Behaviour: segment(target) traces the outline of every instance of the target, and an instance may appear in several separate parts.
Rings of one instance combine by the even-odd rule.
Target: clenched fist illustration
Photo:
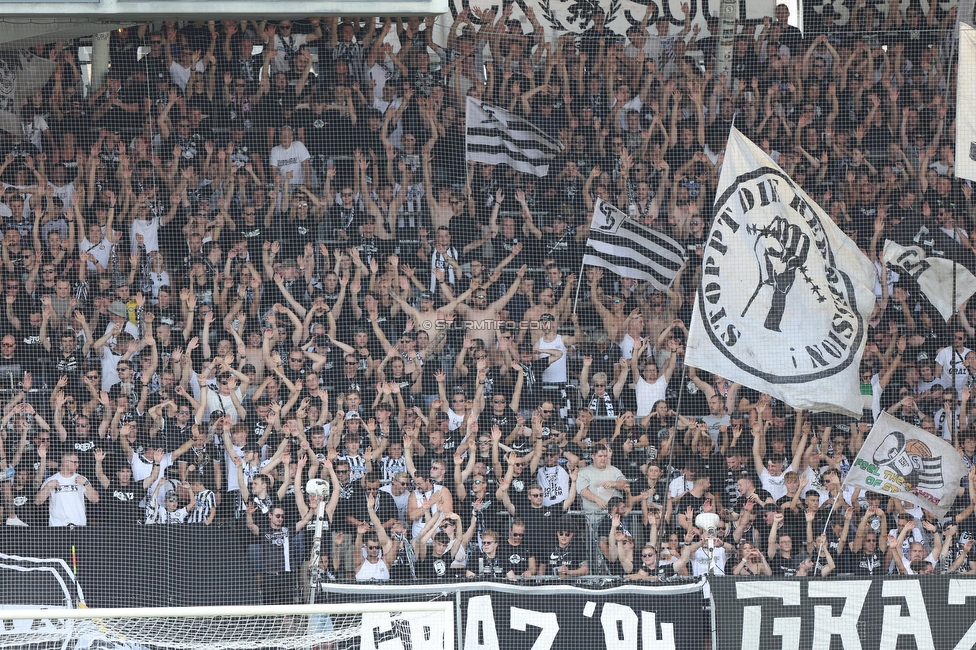
[[[753,294],[742,313],[743,318],[764,286],[772,286],[773,294],[764,325],[767,330],[779,332],[786,305],[786,299],[796,280],[797,273],[805,263],[810,249],[810,237],[798,226],[781,217],[775,217],[769,226],[758,230],[758,236],[754,245],[754,250],[760,269],[760,280]]]

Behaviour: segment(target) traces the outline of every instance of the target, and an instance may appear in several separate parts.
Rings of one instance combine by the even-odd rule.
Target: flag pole
[[[676,404],[674,421],[672,426],[671,443],[667,460],[668,471],[672,472],[675,443],[674,439],[677,435],[677,428],[681,405],[683,391],[686,378],[687,364],[684,359],[682,362],[682,370],[678,393],[678,399]],[[662,524],[659,533],[659,539],[661,539],[661,533],[667,533],[667,523],[662,518]],[[668,479],[668,496],[664,505],[670,498],[670,485],[674,478]],[[697,302],[697,290],[693,301]],[[687,339],[685,344],[687,345]]]
[[[577,313],[577,309],[579,296],[581,287],[584,281],[583,274],[585,263],[581,261],[580,271],[577,277],[577,284],[574,301],[572,313]]]
[[[836,508],[839,501],[843,500],[843,490],[844,486],[842,482],[838,493],[838,497],[835,499],[829,512],[823,529],[821,535],[825,535],[830,524],[830,520]],[[819,562],[822,555],[823,545],[819,545],[818,548],[818,552],[817,559],[815,563],[815,567]],[[846,545],[846,540],[844,540],[844,541]]]
[[[952,294],[951,298],[952,314],[955,315],[957,311],[957,261],[955,256],[952,256],[953,265],[952,268]],[[956,385],[957,375],[956,354],[954,342],[952,344],[952,364],[951,368],[952,384],[952,388],[955,393],[955,399],[952,404],[958,403],[960,398],[959,392]],[[955,445],[957,436],[955,418],[956,414],[954,408],[952,412],[945,414],[949,420],[950,436],[953,444]],[[953,240],[957,242],[957,229],[953,220]],[[936,435],[942,435],[938,431]]]

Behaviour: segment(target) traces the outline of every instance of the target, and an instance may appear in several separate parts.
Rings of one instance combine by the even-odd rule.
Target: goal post
[[[122,647],[191,648],[223,649],[258,648],[304,649],[313,648],[376,650],[455,650],[455,602],[441,601],[383,603],[375,602],[269,606],[234,606],[151,608],[26,608],[0,609],[0,648],[46,648],[59,643],[64,647],[86,647],[98,641]]]

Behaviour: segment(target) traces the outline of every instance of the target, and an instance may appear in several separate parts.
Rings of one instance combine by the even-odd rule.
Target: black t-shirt
[[[566,547],[561,549],[556,542],[551,542],[548,548],[548,553],[542,556],[542,561],[548,565],[547,570],[549,574],[556,575],[559,567],[564,566],[569,570],[575,570],[587,563],[587,557],[584,545],[574,537],[571,543]]]
[[[291,541],[292,531],[287,526],[276,530],[272,528],[267,515],[255,513],[254,518],[256,524],[260,531],[258,537],[260,541],[263,560],[263,574],[270,574],[286,572],[286,558],[287,556],[289,569],[295,567],[301,559],[292,555]]]
[[[143,521],[145,516],[143,509],[138,506],[145,492],[139,485],[130,482],[127,486],[122,486],[117,479],[113,477],[108,489],[99,489],[100,496],[98,509],[101,524],[106,526],[135,524]]]
[[[537,508],[527,506],[522,508],[516,507],[516,517],[522,520],[525,525],[525,537],[523,541],[537,558],[541,562],[543,555],[549,552],[550,548],[556,541],[556,532],[562,519],[563,514],[560,506],[553,506]]]
[[[68,433],[66,440],[57,444],[57,448],[60,452],[58,457],[66,453],[77,453],[79,460],[78,472],[93,482],[95,475],[95,461],[94,452],[101,444],[98,439],[88,436],[84,437],[78,436],[75,430],[75,425],[71,422],[65,422],[64,425]]]
[[[428,550],[428,555],[423,561],[416,563],[415,568],[418,580],[423,581],[452,581],[461,578],[464,574],[464,570],[451,567],[452,559],[446,552],[444,556],[438,557],[434,557],[432,551]]]
[[[689,491],[676,503],[674,508],[675,518],[680,514],[686,515],[689,506],[693,508],[692,520],[693,518],[702,512],[702,507],[706,499],[704,496],[698,497]]]
[[[490,557],[481,549],[468,559],[466,564],[467,570],[475,574],[478,578],[487,580],[496,579],[504,579],[507,573],[511,568],[507,558],[499,552],[502,549],[496,548],[496,553],[495,557]]]
[[[513,571],[517,577],[528,570],[530,559],[535,555],[524,540],[520,545],[511,545],[508,540],[503,540],[500,544],[497,552],[498,556],[502,558],[506,567],[506,571]]]
[[[777,555],[778,556],[768,561],[774,575],[786,577],[794,577],[797,570],[801,563],[801,559],[795,555],[791,558],[787,558]]]
[[[886,571],[885,567],[884,554],[876,551],[868,556],[863,548],[860,552],[850,554],[850,569],[853,574],[858,575],[883,575]]]

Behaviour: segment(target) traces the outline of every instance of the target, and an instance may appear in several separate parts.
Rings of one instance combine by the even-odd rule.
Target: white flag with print
[[[906,247],[887,239],[883,251],[883,258],[888,265],[897,267],[910,275],[916,282],[921,290],[947,322],[957,308],[976,292],[976,277],[964,266],[946,258],[927,255],[923,248],[916,246]]]
[[[859,366],[866,338],[867,323],[875,303],[873,288],[877,272],[872,263],[827,215],[763,150],[732,128],[716,193],[713,224],[706,244],[687,348],[687,363],[768,394],[798,408],[860,416],[863,402],[859,390]]]
[[[976,77],[976,29],[969,24],[959,21],[958,79],[964,82],[957,84],[956,95],[957,105],[955,127],[955,175],[960,178],[976,181],[976,113],[972,110],[976,103],[976,85],[970,81]],[[970,20],[973,12],[969,10]],[[960,18],[964,15],[961,11]]]
[[[955,499],[962,479],[969,473],[962,457],[949,442],[883,412],[874,425],[846,476],[844,484],[883,494],[915,504],[944,517]]]

